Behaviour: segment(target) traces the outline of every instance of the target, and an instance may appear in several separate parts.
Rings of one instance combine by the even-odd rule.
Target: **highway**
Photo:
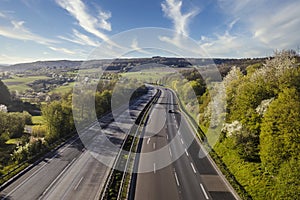
[[[143,130],[141,140],[142,144],[141,153],[137,160],[137,165],[139,172],[136,179],[134,198],[138,200],[153,199],[170,199],[174,200],[181,199],[185,200],[194,199],[206,199],[226,200],[237,199],[234,192],[229,186],[208,157],[202,158],[198,156],[202,149],[200,143],[194,136],[193,130],[187,121],[185,115],[181,114],[176,101],[176,97],[171,90],[158,87],[162,92],[157,102],[153,105]],[[107,146],[104,141],[108,139],[114,144],[114,148],[119,148],[124,140],[127,131],[131,128],[133,122],[146,104],[155,93],[153,88],[149,93],[138,100],[130,107],[130,116],[124,111],[113,120],[113,116],[109,114],[103,117],[99,122],[94,122],[82,132],[87,137],[74,137],[69,140],[58,149],[2,190],[0,194],[0,199],[20,199],[24,200],[41,199],[99,199],[101,191],[109,174],[110,168],[118,153],[113,147]],[[108,164],[103,164],[97,159],[107,158]]]
[[[84,137],[76,136],[67,142],[49,156],[35,166],[15,181],[2,190],[0,194],[1,199],[29,200],[40,199],[47,199],[51,200],[64,199],[99,199],[101,191],[109,173],[109,168],[113,162],[118,153],[115,148],[120,148],[128,130],[129,130],[136,118],[146,104],[154,94],[154,90],[150,90],[148,94],[137,100],[134,104],[130,106],[130,118],[128,118],[128,110],[117,116],[118,120],[113,120],[111,113],[105,116],[99,122],[95,122],[88,127],[83,132]],[[108,166],[101,163],[97,158],[102,159],[104,156],[108,162]],[[112,142],[114,147],[106,146],[105,140]],[[104,133],[106,134],[99,134],[99,132]]]
[[[156,104],[153,108],[150,114],[149,119],[144,129],[142,146],[138,166],[139,172],[137,176],[134,198],[137,200],[177,199],[190,200],[201,199],[205,200],[209,199],[224,200],[238,199],[234,192],[226,182],[220,173],[212,163],[208,157],[201,158],[198,155],[203,153],[200,143],[194,136],[193,130],[190,126],[185,116],[179,112],[175,94],[171,90],[165,89],[161,89],[161,96]]]

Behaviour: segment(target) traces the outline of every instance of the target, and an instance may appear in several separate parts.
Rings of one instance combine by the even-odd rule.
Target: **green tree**
[[[0,80],[0,104],[9,105],[11,102],[11,96],[9,91],[6,85]]]
[[[23,120],[26,125],[32,125],[33,124],[32,121],[32,117],[27,111],[23,111],[22,115],[23,114],[22,118],[23,116]]]
[[[299,168],[300,164],[300,160],[296,158],[293,158],[288,161],[284,163],[280,166],[280,169],[277,177],[276,178],[276,184],[275,189],[276,187],[274,198],[279,199],[292,200],[299,199],[300,183],[300,173]]]
[[[25,119],[24,121],[23,114],[21,113],[8,113],[7,124],[7,129],[10,138],[16,138],[21,137],[24,131],[25,123]]]
[[[193,89],[196,96],[200,96],[204,94],[206,89],[205,84],[199,79],[191,81],[189,83],[192,88]]]
[[[285,88],[283,92],[279,94],[278,99],[274,100],[270,105],[268,109],[265,114],[261,127],[260,142],[260,156],[263,164],[270,172],[275,173],[278,171],[280,164],[286,161],[292,157],[295,158],[300,155],[300,98],[299,94],[295,88]]]
[[[43,116],[45,119],[48,130],[46,136],[46,138],[50,143],[59,138],[71,133],[71,132],[75,130],[71,104],[67,101],[63,100],[61,101],[55,101],[48,104],[42,107],[42,112]]]
[[[257,108],[260,104],[262,100],[271,98],[274,94],[266,88],[264,83],[258,81],[254,82],[248,79],[249,78],[244,78],[243,82],[237,87],[237,91],[234,98],[233,103],[230,110],[231,110],[230,117],[231,121],[238,120],[242,122],[248,118],[250,114],[248,113],[253,113],[253,110]]]
[[[236,149],[237,149],[240,156],[242,158],[245,160],[249,161],[253,161],[257,162],[260,161],[259,156],[259,134],[257,134],[257,130],[252,130],[248,129],[245,127],[243,127],[241,131],[238,134],[234,135],[236,145]]]

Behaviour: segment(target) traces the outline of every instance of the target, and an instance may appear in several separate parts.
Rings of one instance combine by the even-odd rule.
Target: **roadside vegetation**
[[[300,69],[296,55],[293,51],[275,52],[274,58],[268,60],[264,63],[255,65],[248,66],[246,70],[246,74],[242,74],[238,68],[233,68],[224,79],[226,89],[228,106],[227,104],[226,126],[232,126],[231,130],[224,128],[222,140],[218,144],[215,149],[218,154],[224,161],[229,169],[234,175],[238,181],[254,199],[298,199],[300,188],[300,174],[299,169],[300,163],[298,157],[300,153]]]
[[[184,71],[180,72],[186,79],[179,81],[173,77],[167,77],[164,82],[178,93],[187,110],[195,120],[199,119],[199,125],[204,132],[210,127],[222,132],[212,151],[211,155],[234,187],[243,199],[299,199],[300,183],[299,159],[300,151],[300,70],[298,58],[294,51],[275,52],[275,56],[262,62],[258,62],[242,69],[237,66],[232,66],[230,71],[224,75],[222,83],[225,88],[227,106],[225,112],[217,114],[225,117],[225,124],[217,129],[212,118],[213,101],[211,97],[211,85],[205,85],[205,82],[195,70]],[[195,105],[190,100],[192,91],[196,94],[199,104]],[[200,109],[200,115],[193,114],[195,109]]]

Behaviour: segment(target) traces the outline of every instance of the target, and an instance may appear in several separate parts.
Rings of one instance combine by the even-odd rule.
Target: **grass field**
[[[60,86],[54,89],[49,92],[50,94],[55,93],[63,94],[68,92],[71,91],[72,91],[73,87],[75,83],[76,82],[72,82],[65,86]]]
[[[35,125],[44,124],[45,122],[44,123],[44,118],[41,116],[33,116],[32,119],[33,124]]]
[[[2,81],[7,85],[7,86],[10,91],[13,91],[24,92],[28,89],[30,89],[30,87],[26,85],[36,80],[41,80],[41,79],[45,80],[50,78],[46,76],[36,76],[20,77],[14,76],[13,79],[8,79]]]

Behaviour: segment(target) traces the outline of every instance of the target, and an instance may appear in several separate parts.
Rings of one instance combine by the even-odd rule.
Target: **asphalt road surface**
[[[134,198],[139,200],[182,199],[186,200],[193,199],[236,199],[232,190],[207,157],[201,158],[197,155],[202,151],[200,143],[194,137],[193,131],[184,116],[180,112],[177,105],[175,95],[169,90],[161,88],[162,92],[158,101],[151,110],[146,126],[143,130],[142,153],[139,157],[138,170],[144,172],[137,175]],[[107,178],[110,164],[112,164],[118,152],[112,147],[108,147],[102,142],[108,139],[113,143],[115,148],[121,146],[126,134],[124,133],[132,127],[132,122],[155,93],[153,89],[150,94],[143,97],[131,106],[129,119],[127,114],[118,114],[118,120],[112,121],[112,116],[108,115],[101,120],[100,125],[97,121],[84,131],[85,137],[75,137],[69,141],[15,181],[2,190],[0,194],[0,199],[20,199],[24,200],[43,199],[98,199]],[[95,158],[102,159],[107,157],[108,166],[100,162]],[[99,134],[101,128],[104,134]]]
[[[201,145],[195,137],[194,139],[194,134],[184,115],[179,112],[175,96],[172,91],[165,89],[161,89],[162,93],[158,101],[151,111],[146,127],[145,126],[141,152],[138,166],[139,172],[137,176],[134,199],[139,200],[151,200],[170,199],[174,200],[178,199],[189,200],[202,199],[229,200],[238,198],[234,191],[228,185],[222,176],[218,172],[208,157],[201,158],[198,155],[202,153]]]
[[[124,140],[126,131],[130,129],[132,123],[146,104],[156,92],[152,89],[147,95],[145,95],[133,104],[130,108],[129,119],[127,114],[121,114],[117,116],[118,120],[112,120],[112,114],[108,115],[103,118],[100,123],[96,122],[92,124],[83,131],[84,137],[75,137],[69,141],[56,151],[39,163],[26,173],[1,191],[0,195],[0,199],[30,200],[41,199],[48,199],[52,200],[63,199],[99,199],[101,190],[104,185],[108,175],[110,165],[105,165],[98,161],[98,156],[107,158],[107,163],[113,163],[118,152],[114,148],[119,148]],[[113,147],[108,147],[102,142],[106,139],[111,141]],[[100,129],[105,134],[99,134]],[[88,144],[88,150],[85,150]]]

